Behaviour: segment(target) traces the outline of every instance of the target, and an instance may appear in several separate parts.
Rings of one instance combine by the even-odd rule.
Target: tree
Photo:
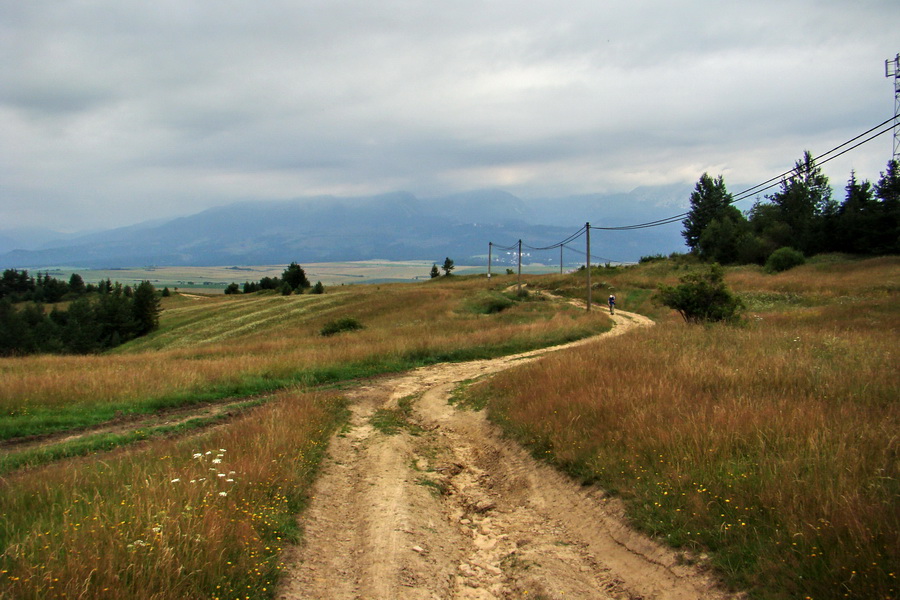
[[[160,305],[160,299],[157,297],[155,287],[148,281],[142,281],[133,292],[132,314],[136,323],[136,327],[135,334],[139,336],[144,335],[156,329],[159,323]]]
[[[86,291],[86,286],[84,281],[82,277],[77,273],[73,273],[70,277],[68,285],[70,293],[76,296],[83,295]]]
[[[431,269],[430,276],[432,279],[440,276],[440,271],[436,263],[434,263]]]
[[[317,283],[313,286],[312,291],[313,294],[324,294],[325,290],[325,288],[321,281],[317,281]]]
[[[312,286],[306,276],[304,269],[295,262],[292,262],[284,271],[281,278],[283,282],[290,286],[291,290],[306,289]]]
[[[228,295],[232,295],[239,294],[241,291],[240,286],[235,282],[231,282],[224,290],[224,294]]]
[[[454,265],[454,261],[448,257],[444,261],[442,268],[444,272],[444,276],[450,276],[455,267]]]
[[[720,210],[718,215],[711,220],[700,235],[695,249],[701,258],[722,264],[733,264],[743,261],[742,250],[751,234],[749,224],[741,212],[735,206],[727,205]]]
[[[878,222],[877,232],[873,237],[873,252],[884,254],[900,254],[900,162],[892,160],[888,163],[886,172],[883,172],[874,189],[875,195],[879,202],[879,208],[880,218]]]
[[[728,290],[724,282],[724,274],[721,266],[715,263],[705,272],[692,273],[682,277],[678,286],[661,285],[652,298],[657,302],[678,311],[686,322],[702,322],[731,321],[737,319],[743,306],[742,302]]]
[[[870,253],[873,249],[874,237],[878,228],[879,212],[877,203],[874,197],[874,191],[869,181],[857,181],[855,172],[851,172],[851,176],[845,188],[846,196],[837,213],[835,220],[836,239],[834,243],[834,250],[855,253]]]
[[[809,151],[806,151],[801,159],[797,161],[790,177],[782,180],[781,189],[768,198],[778,209],[779,220],[787,226],[791,241],[791,245],[808,255],[827,248],[829,240],[825,239],[825,219],[837,212],[837,204],[831,199],[832,192],[828,179],[816,164]]]
[[[697,249],[700,239],[704,231],[714,219],[721,216],[722,212],[731,205],[733,199],[732,195],[728,193],[721,175],[714,179],[704,172],[690,196],[691,209],[683,222],[684,228],[682,233],[687,245],[692,251]]]

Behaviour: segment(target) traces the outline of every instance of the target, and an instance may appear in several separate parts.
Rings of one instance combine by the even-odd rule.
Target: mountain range
[[[430,260],[440,263],[449,256],[458,264],[477,264],[486,260],[489,241],[495,245],[494,259],[502,263],[505,255],[499,248],[516,245],[520,238],[527,249],[553,245],[569,237],[589,221],[592,226],[592,262],[635,262],[640,256],[684,250],[680,221],[664,226],[627,231],[594,231],[594,227],[618,227],[658,220],[685,212],[692,187],[677,185],[635,189],[623,194],[598,194],[524,200],[501,190],[484,190],[423,199],[406,192],[351,198],[323,196],[283,200],[239,202],[209,209],[189,216],[145,222],[126,227],[73,235],[37,230],[0,230],[0,268],[35,268],[63,266],[82,268],[115,268],[145,266],[208,266],[281,264],[293,261],[304,263],[368,260]],[[559,249],[523,252],[523,262],[559,263]],[[568,243],[564,259],[567,263],[584,264],[584,239]]]

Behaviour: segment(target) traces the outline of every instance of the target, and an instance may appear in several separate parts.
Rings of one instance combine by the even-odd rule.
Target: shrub
[[[653,298],[658,303],[677,310],[687,322],[700,322],[731,321],[737,319],[743,306],[742,302],[728,290],[723,281],[723,271],[721,265],[713,264],[707,272],[687,274],[680,279],[681,283],[676,286],[661,285]]]
[[[363,325],[359,321],[352,317],[345,317],[340,319],[326,323],[319,332],[323,336],[329,336],[346,331],[353,331],[363,329]]]
[[[774,251],[769,257],[765,264],[765,270],[770,273],[777,273],[785,271],[805,263],[805,256],[799,251],[790,247],[783,247]]]

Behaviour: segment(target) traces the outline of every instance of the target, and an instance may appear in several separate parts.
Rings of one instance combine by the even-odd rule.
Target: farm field
[[[164,287],[201,293],[220,293],[232,282],[242,284],[246,281],[258,281],[265,277],[280,277],[287,265],[257,265],[253,266],[184,267],[152,267],[121,269],[82,269],[63,267],[37,270],[42,273],[46,272],[58,279],[67,281],[73,272],[80,274],[86,283],[96,283],[102,280],[118,281],[124,285],[134,285],[148,279],[158,290]],[[313,283],[320,281],[327,287],[364,283],[383,283],[410,282],[429,279],[432,262],[424,261],[370,261],[319,263],[303,263],[309,281]],[[454,272],[458,275],[486,273],[486,265],[457,265]],[[523,267],[523,272],[533,274],[558,272],[559,267],[536,264]],[[505,268],[494,265],[494,272],[505,272]]]
[[[476,589],[492,597],[576,597],[573,590],[602,586],[596,597],[619,598],[649,593],[653,586],[686,586],[700,597],[724,597],[729,592],[702,579],[707,568],[734,591],[744,590],[753,598],[896,598],[900,521],[898,371],[900,259],[857,260],[828,257],[773,277],[753,268],[729,270],[725,279],[749,307],[742,326],[688,327],[649,300],[654,288],[698,266],[667,261],[595,271],[595,301],[612,289],[624,311],[649,315],[658,325],[589,341],[612,326],[607,315],[533,292],[524,300],[507,291],[516,278],[457,277],[411,284],[341,287],[320,296],[174,296],[165,300],[160,330],[101,356],[41,356],[0,360],[0,598],[97,597],[306,598],[303,586],[328,573],[327,553],[345,537],[362,535],[357,550],[385,554],[365,532],[408,530],[410,551],[370,563],[371,555],[357,556],[341,575],[349,599],[362,590],[382,598],[384,590],[430,593],[436,580],[458,582],[445,590],[452,599]],[[510,544],[516,507],[539,503],[536,499],[485,498],[531,469],[545,491],[556,481],[525,461],[506,474],[492,473],[492,451],[507,456],[485,417],[540,458],[574,477],[573,490],[554,496],[601,507],[612,499],[630,524],[675,550],[634,550],[639,565],[583,579],[563,576],[565,564],[604,564],[583,525],[541,512],[525,517],[544,523],[532,549]],[[358,502],[382,492],[403,503],[382,518],[374,510],[352,530],[329,532],[296,515],[321,515],[322,506]],[[584,274],[526,276],[527,288],[584,300]],[[326,337],[319,334],[327,323],[353,317],[363,328]],[[668,565],[656,583],[640,582],[640,560]],[[390,477],[347,461],[372,451],[372,465],[398,465]],[[542,356],[502,358],[576,340],[580,344]],[[313,487],[344,472],[359,473],[344,486]],[[472,534],[498,551],[465,550]],[[483,444],[440,431],[476,431]],[[322,571],[297,570],[320,559]],[[302,529],[309,533],[297,562]],[[580,500],[578,489],[595,491]]]

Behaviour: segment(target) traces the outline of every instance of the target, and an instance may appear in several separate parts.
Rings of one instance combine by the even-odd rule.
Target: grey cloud
[[[326,0],[243,2],[102,0],[90,3],[61,0],[0,1],[0,129],[0,164],[5,180],[2,211],[22,223],[32,218],[29,207],[40,206],[67,222],[104,219],[122,224],[153,216],[152,211],[198,209],[236,198],[404,190],[443,193],[478,187],[499,187],[525,195],[556,191],[616,191],[632,184],[689,182],[713,167],[748,182],[786,168],[804,149],[823,150],[882,120],[893,106],[881,62],[899,50],[890,23],[899,20],[900,8],[894,1],[830,2],[767,0],[745,3],[647,1],[642,3],[459,0],[451,5],[413,0]],[[888,156],[861,151],[854,166],[874,178]]]

